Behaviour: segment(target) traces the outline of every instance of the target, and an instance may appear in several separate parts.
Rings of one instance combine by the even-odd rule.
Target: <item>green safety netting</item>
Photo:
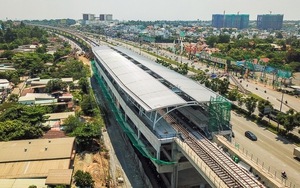
[[[162,165],[168,165],[177,163],[175,162],[170,162],[161,160],[154,158],[151,154],[147,149],[144,144],[140,141],[135,133],[132,129],[126,122],[123,117],[121,111],[116,107],[112,97],[110,93],[108,91],[104,83],[100,77],[98,73],[97,69],[95,65],[95,61],[91,61],[91,62],[93,73],[105,97],[114,115],[122,128],[130,140],[132,144],[143,156],[148,158],[156,162],[157,164]]]
[[[220,130],[223,130],[224,127],[229,127],[230,119],[231,103],[226,100],[226,98],[220,95],[216,97],[217,98],[211,97],[208,110],[209,112],[209,125],[208,127],[210,132],[216,132]]]

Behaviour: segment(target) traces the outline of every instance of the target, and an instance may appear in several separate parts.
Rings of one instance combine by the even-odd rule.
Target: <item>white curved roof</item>
[[[129,60],[124,57],[117,52],[107,47],[101,46],[93,49],[95,56],[100,60],[103,65],[114,78],[120,87],[129,95],[136,101],[147,111],[149,111],[165,107],[179,105],[184,104],[187,102],[184,100],[157,80],[133,63]]]
[[[125,49],[121,47],[114,47],[117,49],[122,52],[126,54],[151,70],[162,77],[163,78],[177,87],[182,91],[187,94],[198,102],[200,103],[205,102],[209,102],[211,98],[212,97],[216,98],[218,94],[207,88],[199,84],[193,80],[187,77],[167,68],[142,56],[139,55],[129,50]]]
[[[102,64],[114,78],[120,87],[147,111],[152,111],[161,108],[186,104],[189,103],[178,95],[131,61],[124,57],[122,55],[106,46],[94,47],[93,51],[96,57],[100,60]],[[199,102],[208,102],[211,96],[216,97],[216,93],[215,93],[200,85],[188,78],[158,64],[137,54],[123,48],[116,47],[116,49],[126,54],[162,77],[166,80],[179,88],[184,92]]]

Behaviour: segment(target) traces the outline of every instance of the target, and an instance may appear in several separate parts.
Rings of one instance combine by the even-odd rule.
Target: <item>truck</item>
[[[293,155],[300,159],[300,147],[296,147],[295,149],[294,147]]]

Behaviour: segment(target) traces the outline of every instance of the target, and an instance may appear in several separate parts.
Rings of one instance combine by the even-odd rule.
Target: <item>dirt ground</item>
[[[74,167],[74,175],[77,170],[81,170],[85,172],[89,172],[92,176],[94,181],[95,181],[95,188],[102,188],[106,187],[106,182],[111,179],[109,167],[109,153],[105,151],[105,148],[103,152],[91,153],[87,153],[83,152],[83,153],[76,154],[73,165]],[[90,64],[90,60],[86,58],[83,56],[79,56],[78,59],[79,60],[83,61],[84,64],[89,66],[91,68]],[[100,148],[104,148],[103,144]],[[72,187],[76,187],[73,183]],[[79,110],[81,109],[76,109]]]
[[[85,172],[89,172],[95,182],[95,188],[105,188],[107,180],[110,180],[109,161],[109,156],[108,152],[98,152],[96,153],[84,153],[76,154],[74,162],[74,174],[77,170],[81,170]],[[73,188],[77,187],[74,185],[72,185]]]
[[[89,66],[91,71],[92,71],[91,67],[90,60],[86,58],[83,56],[78,56],[78,60],[84,61],[83,62],[84,64]]]

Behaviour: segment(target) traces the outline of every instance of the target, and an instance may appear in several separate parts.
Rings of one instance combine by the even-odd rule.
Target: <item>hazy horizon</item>
[[[0,20],[33,20],[68,19],[82,19],[82,13],[95,14],[97,18],[101,14],[113,14],[113,19],[124,20],[138,20],[147,21],[168,20],[173,21],[178,20],[187,21],[198,20],[212,21],[212,14],[224,14],[249,14],[251,21],[256,20],[258,14],[284,14],[284,20],[287,21],[289,20],[294,21],[300,20],[300,12],[298,9],[300,6],[300,0],[275,0],[254,0],[250,1],[242,0],[210,0],[206,1],[202,0],[190,0],[185,2],[178,0],[147,0],[131,0],[127,1],[121,0],[112,0],[108,1],[100,0],[53,0],[49,1],[45,0],[0,0],[1,7],[3,7],[0,13]]]

